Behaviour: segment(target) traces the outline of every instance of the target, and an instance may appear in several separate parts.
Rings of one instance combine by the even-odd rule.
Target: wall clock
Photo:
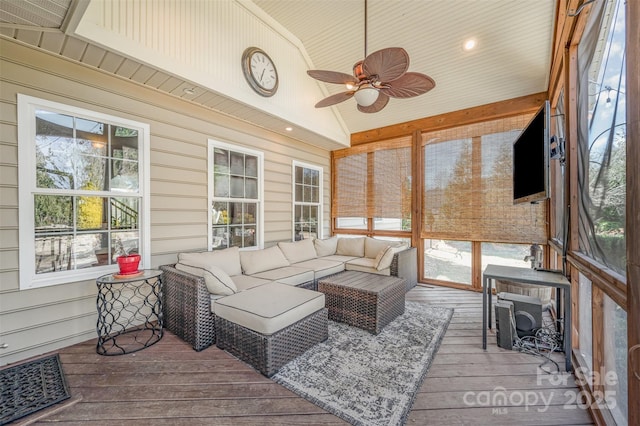
[[[279,81],[277,71],[274,63],[270,57],[261,49],[256,47],[250,47],[244,50],[242,58],[242,67],[245,78],[254,91],[262,96],[269,97],[276,93]]]

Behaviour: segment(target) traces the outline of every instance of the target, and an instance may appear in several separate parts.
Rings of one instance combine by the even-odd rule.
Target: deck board
[[[106,357],[95,354],[95,339],[59,351],[71,394],[80,401],[36,420],[37,424],[55,422],[64,424],[131,425],[343,425],[344,421],[301,398],[214,346],[198,352],[168,331],[160,342],[142,351],[127,355]],[[561,384],[542,379],[536,374],[542,358],[497,348],[493,334],[489,335],[487,352],[481,349],[481,294],[466,291],[419,285],[408,293],[407,299],[456,309],[452,321],[426,378],[417,395],[407,423],[418,425],[489,424],[493,425],[540,424],[592,424],[588,411],[568,405],[568,395],[578,392],[574,377],[569,374]],[[472,397],[483,391],[496,403],[479,406]],[[519,403],[517,395],[538,396],[537,402],[527,407]],[[554,359],[562,361],[562,355],[554,355]],[[507,397],[504,402],[498,396]]]

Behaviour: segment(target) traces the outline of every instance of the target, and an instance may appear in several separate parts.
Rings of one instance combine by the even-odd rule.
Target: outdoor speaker
[[[513,302],[516,330],[519,337],[534,335],[537,330],[542,327],[542,311],[543,306],[541,300],[536,297],[503,292],[498,294],[498,300]]]
[[[497,345],[502,348],[511,350],[513,347],[513,340],[514,335],[513,324],[514,306],[512,302],[498,300],[495,305],[495,313]]]

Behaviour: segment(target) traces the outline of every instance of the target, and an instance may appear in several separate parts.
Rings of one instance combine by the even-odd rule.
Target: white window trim
[[[117,265],[108,265],[76,270],[51,272],[42,274],[35,274],[34,192],[41,192],[36,190],[35,161],[36,156],[35,141],[36,136],[35,113],[40,108],[60,113],[130,128],[138,130],[141,146],[138,151],[139,161],[141,204],[140,209],[141,269],[150,267],[150,174],[150,125],[131,120],[21,94],[18,94],[18,154],[19,176],[19,263],[20,289],[23,290],[94,279],[102,275],[118,271]]]
[[[208,139],[208,160],[207,164],[208,174],[208,194],[207,217],[208,232],[207,233],[207,248],[209,251],[213,250],[212,242],[213,236],[213,227],[211,210],[214,202],[214,188],[213,184],[214,176],[214,148],[221,148],[230,151],[238,152],[255,156],[258,158],[258,217],[257,225],[258,229],[256,235],[257,243],[255,247],[240,248],[240,250],[255,250],[264,248],[264,154],[263,152],[247,148],[246,147],[214,139]],[[257,200],[249,199],[232,199],[238,202],[254,202]]]
[[[295,171],[296,167],[301,167],[319,171],[319,203],[317,203],[318,207],[318,239],[323,239],[323,233],[324,224],[323,220],[324,200],[323,190],[324,188],[324,181],[323,168],[320,166],[293,160],[292,163],[292,218],[291,222],[292,228],[292,240],[295,240],[295,208],[296,204],[307,205],[316,205],[316,203],[297,203],[295,197]]]

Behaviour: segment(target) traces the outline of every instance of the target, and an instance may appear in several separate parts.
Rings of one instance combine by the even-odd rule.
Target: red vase
[[[117,261],[119,266],[119,271],[120,275],[124,275],[131,274],[138,272],[138,268],[141,256],[138,254],[131,254],[129,255],[125,255],[117,257]]]

